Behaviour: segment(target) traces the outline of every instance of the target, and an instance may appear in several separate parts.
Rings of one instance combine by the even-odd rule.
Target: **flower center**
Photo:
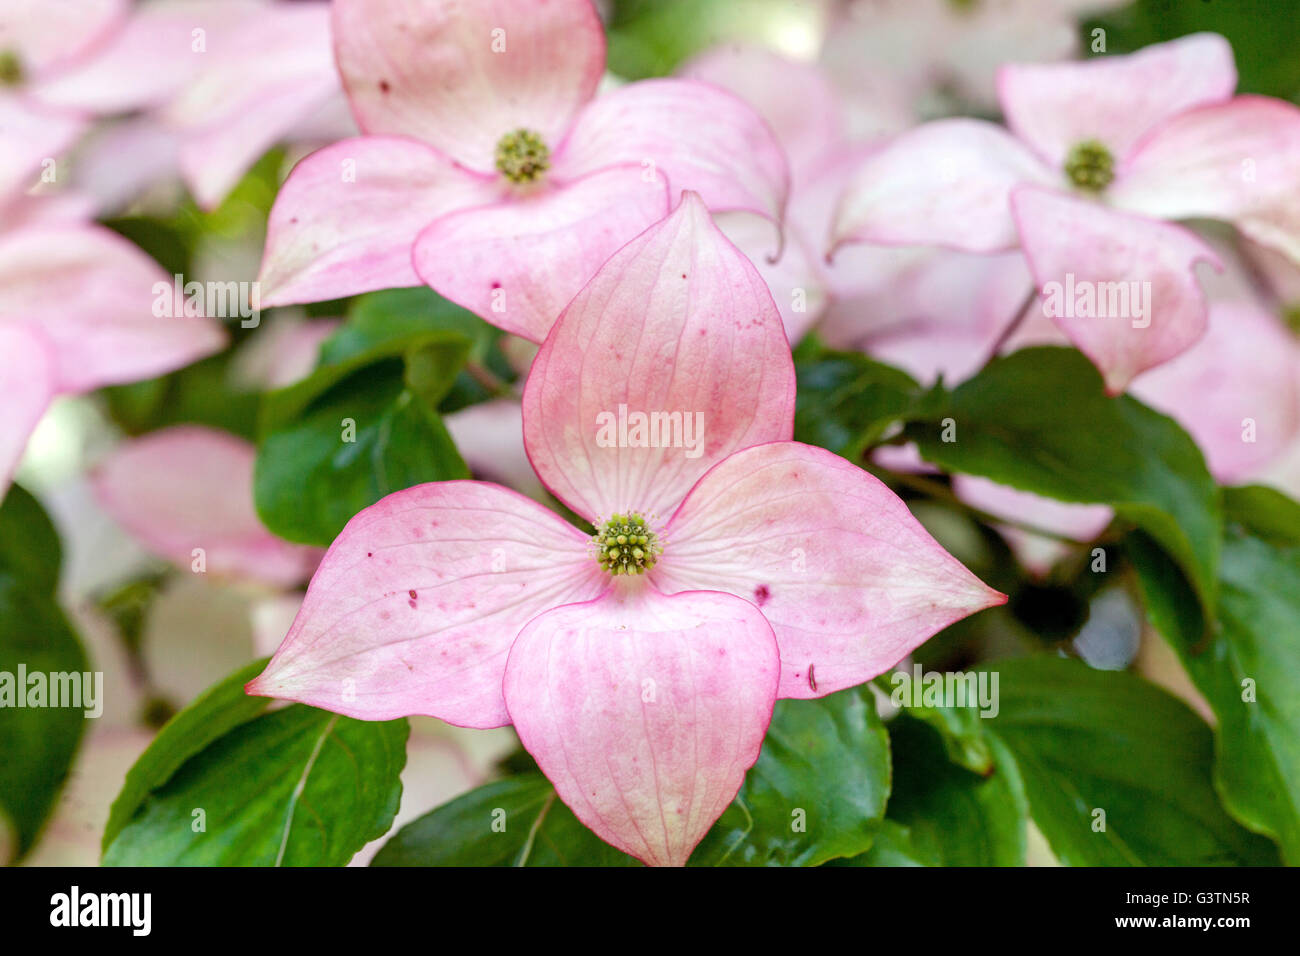
[[[649,526],[640,514],[630,513],[626,515],[615,514],[599,527],[592,540],[596,548],[596,557],[601,567],[613,575],[641,574],[653,567],[663,551],[657,535]]]
[[[497,144],[495,155],[495,166],[507,180],[519,184],[535,182],[549,167],[549,150],[539,134],[528,129],[520,128],[503,136]]]
[[[1283,319],[1291,331],[1297,335],[1300,335],[1300,302],[1285,307],[1283,311]]]
[[[15,86],[22,82],[24,74],[21,61],[16,52],[9,50],[0,50],[0,86]]]
[[[1107,147],[1097,140],[1086,140],[1075,144],[1068,153],[1064,165],[1066,175],[1076,187],[1090,191],[1100,191],[1109,185],[1114,179],[1114,159]]]

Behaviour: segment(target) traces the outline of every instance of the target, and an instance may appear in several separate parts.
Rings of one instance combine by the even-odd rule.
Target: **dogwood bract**
[[[335,143],[300,162],[286,182],[271,213],[261,278],[263,306],[333,299],[365,291],[425,284],[505,330],[540,342],[563,307],[610,254],[669,211],[668,188],[697,190],[711,208],[747,210],[780,220],[789,177],[781,149],[761,119],[738,98],[707,85],[683,80],[643,80],[594,98],[604,68],[605,43],[602,25],[588,0],[499,0],[477,3],[338,0],[333,5],[336,54],[347,97],[364,136]]]
[[[296,700],[367,720],[425,713],[470,728],[512,725],[577,817],[608,842],[650,864],[681,864],[732,799],[757,756],[777,697],[811,698],[864,682],[890,667],[940,628],[1006,598],[982,584],[928,535],[899,500],[867,472],[824,450],[791,441],[795,375],[778,313],[758,273],[714,226],[700,197],[687,193],[674,213],[616,252],[568,306],[543,344],[524,387],[523,424],[528,454],[544,484],[596,530],[587,535],[535,502],[494,485],[465,480],[428,484],[392,494],[353,518],[326,553],[287,639],[249,693]],[[705,415],[705,453],[692,459],[670,443],[598,442],[598,421],[621,404],[638,410]]]
[[[1220,264],[1215,252],[1191,232],[1160,220],[1204,217],[1227,220],[1248,236],[1300,260],[1300,111],[1294,105],[1261,96],[1233,96],[1237,76],[1229,44],[1216,34],[1196,34],[1124,56],[1105,57],[1082,63],[1004,66],[999,73],[999,97],[1010,131],[978,119],[949,119],[926,124],[898,138],[864,162],[842,199],[833,230],[832,243],[933,244],[985,254],[1022,246],[1039,290],[1066,289],[1071,302],[1057,302],[1053,319],[1102,372],[1109,392],[1120,393],[1134,376],[1186,350],[1206,331],[1207,307],[1192,268],[1199,261]],[[1144,315],[1134,306],[1112,308],[1133,283],[1151,305]],[[1091,298],[1091,307],[1075,308],[1073,290]]]
[[[158,287],[169,288],[172,281],[153,260],[120,235],[86,220],[77,202],[0,194],[0,386],[11,411],[0,426],[0,496],[6,489],[33,429],[51,402],[60,395],[84,393],[107,385],[137,381],[169,372],[223,348],[227,339],[221,325],[211,318],[185,315],[184,302],[176,301],[175,318],[161,319],[152,314]]]

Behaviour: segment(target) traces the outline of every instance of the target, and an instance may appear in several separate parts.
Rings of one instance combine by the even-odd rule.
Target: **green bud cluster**
[[[24,70],[19,56],[13,50],[0,50],[0,86],[16,86],[24,80]]]
[[[638,574],[643,573],[653,567],[662,552],[657,535],[639,514],[613,514],[606,523],[601,525],[592,540],[596,548],[597,559],[601,567],[613,575]]]
[[[521,128],[502,136],[497,145],[495,155],[495,166],[507,180],[519,184],[530,183],[539,179],[549,167],[549,150],[540,136],[531,130]]]
[[[1114,180],[1114,158],[1105,145],[1096,140],[1086,140],[1073,145],[1065,160],[1064,169],[1068,178],[1078,188],[1094,192],[1104,190]]]

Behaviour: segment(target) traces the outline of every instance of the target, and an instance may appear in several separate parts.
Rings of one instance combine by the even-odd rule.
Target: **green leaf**
[[[1037,346],[994,360],[982,372],[953,390],[932,421],[908,425],[907,433],[916,440],[924,458],[947,470],[971,474],[1062,501],[1106,504],[1159,542],[1189,575],[1209,620],[1213,615],[1222,515],[1218,490],[1195,443],[1173,420],[1150,409],[1128,396],[1106,397],[1100,376],[1088,360],[1073,349]],[[945,419],[955,422],[955,440],[943,441]]]
[[[994,754],[979,707],[972,701],[969,706],[932,706],[916,703],[917,699],[924,699],[925,680],[919,666],[914,666],[913,674],[899,670],[877,679],[877,683],[890,697],[895,706],[906,707],[910,716],[929,725],[939,734],[949,760],[980,776],[990,774],[994,768]],[[941,672],[931,672],[942,677]]]
[[[612,848],[584,826],[558,797],[549,781],[539,773],[528,773],[484,785],[439,807],[401,828],[381,849],[372,862],[372,866],[637,866],[637,860]]]
[[[835,858],[855,856],[868,850],[883,819],[890,786],[889,737],[876,712],[873,694],[865,685],[813,700],[779,700],[758,760],[749,771],[736,800],[692,854],[690,865],[756,866],[761,865],[815,866]]]
[[[61,559],[61,547],[57,530],[37,500],[18,485],[11,485],[0,506],[0,574],[8,574],[23,582],[34,591],[47,595],[53,595],[57,589]]]
[[[801,349],[796,358],[797,388],[795,434],[797,440],[826,448],[852,461],[858,461],[868,447],[880,440],[889,427],[916,409],[922,397],[920,386],[906,373],[857,353]]]
[[[1227,521],[1220,572],[1219,626],[1205,639],[1185,613],[1187,584],[1159,553],[1139,547],[1131,549],[1149,614],[1156,628],[1177,652],[1189,677],[1211,706],[1218,720],[1215,779],[1227,807],[1245,825],[1278,841],[1289,865],[1300,865],[1300,696],[1300,648],[1295,639],[1300,613],[1300,505],[1271,489],[1251,487],[1225,490]]]
[[[817,865],[830,859],[862,853],[869,847],[881,823],[889,786],[888,736],[876,713],[870,690],[862,686],[813,701],[779,701],[759,758],[748,774],[738,796],[694,852],[688,865]],[[616,866],[639,865],[635,859],[606,845],[571,813],[542,774],[529,773],[485,785],[440,807],[403,828],[382,849],[372,865]]]
[[[87,722],[84,707],[66,706],[16,707],[19,696],[26,702],[28,688],[18,685],[19,667],[23,666],[27,680],[34,674],[45,675],[47,704],[51,701],[49,683],[51,674],[77,674],[78,687],[90,670],[81,645],[54,598],[8,572],[0,573],[0,702],[0,786],[0,811],[10,819],[17,836],[17,856],[22,857],[34,844],[66,778]]]
[[[128,433],[135,435],[179,424],[199,424],[230,432],[251,441],[256,438],[256,422],[261,398],[258,393],[238,383],[232,372],[233,350],[228,350],[158,378],[109,387],[101,390],[114,421]],[[236,327],[229,330],[235,335],[248,335]]]
[[[383,363],[361,370],[336,387],[301,418],[270,432],[260,447],[254,471],[254,493],[259,516],[271,531],[291,541],[328,546],[352,516],[390,493],[426,482],[470,477],[439,415],[405,386],[394,370]]]
[[[52,706],[54,688],[71,687],[63,683],[51,684],[51,674],[77,674],[77,687],[90,675],[86,655],[56,599],[61,549],[55,528],[35,498],[13,484],[0,507],[0,705],[0,813],[12,827],[15,839],[13,855],[19,859],[32,848],[63,786],[87,723],[84,706]],[[45,707],[18,707],[19,700],[27,704],[30,677],[43,674]],[[76,703],[86,703],[84,694]]]
[[[367,352],[393,339],[438,332],[455,334],[469,343],[469,356],[476,360],[484,360],[500,332],[472,313],[452,303],[426,287],[375,292],[358,297],[350,310],[348,320],[322,344],[321,363],[325,365],[338,363]]]
[[[368,331],[364,334],[349,323],[340,328],[322,346],[322,356],[333,355],[303,380],[265,395],[258,429],[264,435],[297,419],[316,402],[360,371],[372,366],[393,367],[385,360],[419,357],[422,378],[435,369],[442,370],[445,380],[439,386],[445,391],[456,371],[464,362],[470,347],[469,340],[456,332],[424,329],[411,331],[392,330],[381,339],[372,340]],[[423,382],[426,395],[435,385],[431,379]],[[340,345],[331,346],[338,339],[347,344],[348,352]],[[429,407],[436,407],[436,399]]]
[[[163,787],[153,791],[105,850],[103,864],[118,866],[216,865],[221,866],[337,866],[346,864],[363,845],[387,832],[399,806],[408,721],[363,722],[299,704],[242,723],[184,762]]]
[[[1276,863],[1276,850],[1270,843],[1240,827],[1222,808],[1212,785],[1213,736],[1210,729],[1186,704],[1130,673],[1093,670],[1076,662],[1052,656],[999,661],[990,666],[1000,674],[1000,713],[990,720],[994,734],[1008,746],[1019,766],[1034,819],[1060,861],[1068,865],[1220,865]]]
[[[212,686],[168,721],[126,775],[123,787],[113,804],[102,841],[102,848],[106,850],[151,792],[162,787],[182,764],[234,728],[248,722],[267,709],[272,700],[246,694],[243,687],[264,669],[268,659],[264,658],[253,662]]]
[[[478,319],[426,290],[404,290],[363,299],[348,320],[321,347],[321,365],[306,379],[265,396],[258,428],[263,436],[255,468],[254,491],[258,514],[270,530],[291,541],[327,546],[354,514],[390,493],[426,482],[470,477],[466,467],[436,410],[476,343]]]
[[[943,865],[943,861],[932,841],[928,839],[920,839],[909,827],[888,818],[883,821],[870,850],[855,857],[830,861],[829,866],[874,867],[933,867]]]
[[[1014,755],[994,734],[982,735],[992,762],[983,776],[952,762],[946,740],[931,726],[913,716],[918,710],[908,710],[889,723],[893,768],[893,788],[888,807],[888,818],[907,827],[912,850],[919,858],[939,861],[931,865],[966,866],[1023,866],[1027,849],[1028,802]]]

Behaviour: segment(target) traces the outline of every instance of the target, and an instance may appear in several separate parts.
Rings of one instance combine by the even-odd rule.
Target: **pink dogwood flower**
[[[289,636],[248,693],[300,701],[367,720],[425,713],[465,727],[511,725],[577,817],[609,843],[649,864],[681,865],[731,800],[758,754],[777,697],[810,698],[862,683],[892,666],[935,632],[961,617],[1004,601],[941,548],[882,483],[835,454],[791,441],[795,387],[791,357],[775,306],[755,268],[715,227],[701,198],[688,192],[674,212],[612,256],[556,320],[524,386],[523,430],[530,459],[545,486],[596,529],[588,536],[532,500],[493,485],[465,480],[429,484],[394,493],[352,519],[323,558]]]
[[[984,254],[1022,247],[1039,290],[1054,297],[1053,319],[1102,372],[1109,392],[1121,392],[1134,376],[1188,349],[1205,332],[1207,307],[1192,268],[1199,261],[1220,264],[1215,252],[1194,234],[1163,220],[1201,217],[1228,220],[1247,236],[1300,261],[1300,108],[1261,96],[1233,96],[1236,74],[1230,46],[1216,34],[1196,34],[1130,54],[1067,64],[1005,66],[999,73],[1000,100],[1010,130],[976,119],[950,119],[927,124],[902,135],[865,161],[841,202],[831,241],[940,245]],[[1117,297],[1122,290],[1131,302],[1126,308]]]
[[[355,118],[364,135],[336,143],[306,158],[289,176],[271,213],[260,281],[264,306],[325,300],[378,289],[426,284],[505,330],[540,343],[561,310],[606,258],[669,211],[669,188],[697,190],[713,210],[742,209],[780,221],[787,188],[785,159],[770,130],[746,105],[725,92],[701,83],[668,79],[637,82],[596,97],[605,62],[604,31],[589,0],[496,0],[480,3],[335,0],[333,22],[338,66]]]

